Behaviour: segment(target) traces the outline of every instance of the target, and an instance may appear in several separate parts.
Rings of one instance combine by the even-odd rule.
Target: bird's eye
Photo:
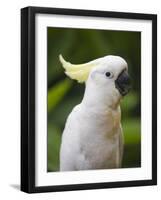
[[[113,78],[113,74],[111,72],[107,72],[105,73],[106,77],[111,78]]]

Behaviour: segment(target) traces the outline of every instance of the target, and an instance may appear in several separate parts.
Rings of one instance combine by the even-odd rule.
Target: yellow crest
[[[59,55],[59,59],[62,65],[65,70],[65,74],[71,78],[72,79],[76,80],[81,83],[81,82],[85,82],[88,78],[90,72],[92,68],[96,66],[92,61],[84,64],[72,64],[69,62],[65,61],[63,57],[61,56],[63,55]]]

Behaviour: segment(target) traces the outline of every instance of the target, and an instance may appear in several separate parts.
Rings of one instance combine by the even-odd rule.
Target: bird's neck
[[[119,94],[111,89],[109,92],[102,92],[101,88],[90,85],[86,85],[84,97],[81,103],[82,117],[83,115],[84,119],[90,122],[100,134],[101,135],[105,136],[109,136],[111,138],[115,138],[118,131],[117,131],[120,127],[121,120],[120,99]],[[90,135],[90,130],[89,133]]]
[[[82,101],[82,105],[86,107],[87,108],[92,112],[96,113],[103,113],[107,111],[108,110],[113,110],[115,111],[119,109],[120,105],[120,96],[116,92],[111,90],[103,91],[99,87],[99,86],[94,85],[90,84],[86,84],[86,86],[83,100]]]

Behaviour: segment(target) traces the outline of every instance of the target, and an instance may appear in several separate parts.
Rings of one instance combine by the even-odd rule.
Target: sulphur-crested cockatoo
[[[64,60],[64,59],[60,54],[59,58],[65,70],[66,75],[73,79],[77,80],[79,82],[85,82],[85,92],[81,103],[74,107],[67,119],[62,137],[60,153],[60,171],[88,170],[91,169],[102,169],[117,168],[121,167],[121,163],[123,154],[123,134],[121,126],[121,118],[120,101],[122,97],[128,93],[129,89],[129,82],[128,67],[126,62],[122,57],[109,55],[84,64],[74,65]]]

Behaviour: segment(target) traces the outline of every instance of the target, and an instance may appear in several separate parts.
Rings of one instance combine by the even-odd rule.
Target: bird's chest
[[[96,169],[113,168],[117,168],[119,165],[119,139],[118,135],[114,135],[116,136],[105,137],[97,136],[93,138],[87,136],[83,138],[82,137],[80,148],[81,163],[82,164],[88,167],[88,169]]]
[[[82,137],[88,137],[88,139],[93,138],[101,137],[103,139],[113,135],[114,136],[117,130],[120,125],[120,112],[118,111],[113,111],[109,110],[107,111],[106,111],[102,114],[97,113],[95,114],[91,114],[87,115],[80,120],[79,123],[81,123],[81,125],[80,129]]]
[[[95,166],[95,168],[111,168],[115,166],[117,161],[117,156],[119,149],[119,133],[120,121],[120,117],[118,113],[114,113],[110,112],[109,115],[102,117],[97,117],[92,116],[89,124],[89,120],[84,120],[84,125],[82,124],[81,132],[80,137],[80,153],[83,157],[85,162],[89,165],[89,168]]]

